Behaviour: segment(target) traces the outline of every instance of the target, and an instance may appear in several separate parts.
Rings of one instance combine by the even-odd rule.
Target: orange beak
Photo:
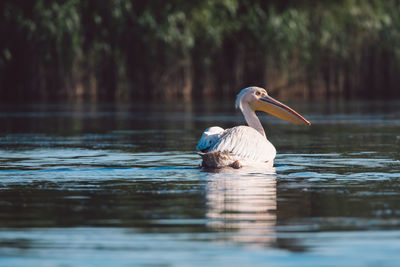
[[[260,98],[259,97],[257,104],[253,105],[254,110],[258,110],[261,111],[266,112],[279,118],[284,120],[298,124],[309,125],[310,127],[311,123],[294,110],[280,102],[269,96],[264,96]]]

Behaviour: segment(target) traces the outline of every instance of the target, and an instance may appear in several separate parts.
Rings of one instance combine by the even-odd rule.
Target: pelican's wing
[[[196,148],[196,150],[205,152],[206,151],[207,151],[216,143],[220,136],[220,133],[224,132],[224,129],[220,127],[216,126],[212,126],[214,127],[207,128],[203,133],[200,139]]]
[[[216,142],[216,138],[214,137],[217,137],[216,134],[210,135],[204,134],[204,132],[200,139],[197,145],[196,150],[199,151],[205,152],[209,150]]]
[[[214,151],[227,152],[236,157],[234,158],[257,162],[267,162],[275,159],[276,151],[273,145],[263,136],[256,130],[250,127],[246,126],[239,126],[237,127],[231,128],[224,131],[215,145],[209,150],[210,152]]]

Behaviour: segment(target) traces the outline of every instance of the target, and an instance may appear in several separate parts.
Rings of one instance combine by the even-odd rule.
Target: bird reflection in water
[[[207,174],[207,195],[206,195],[208,210],[206,215],[209,220],[208,227],[216,231],[225,233],[222,241],[244,242],[249,245],[264,246],[270,247],[276,242],[275,227],[277,218],[276,215],[277,204],[276,189],[276,175],[274,169],[263,170],[263,171],[248,169],[234,170],[230,168],[214,170]]]

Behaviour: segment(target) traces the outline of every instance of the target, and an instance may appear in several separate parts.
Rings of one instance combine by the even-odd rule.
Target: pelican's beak
[[[256,105],[254,105],[254,109],[257,110],[266,112],[271,114],[281,119],[298,124],[305,124],[310,126],[312,124],[295,111],[287,106],[278,101],[271,97],[266,95],[267,96],[260,97]]]

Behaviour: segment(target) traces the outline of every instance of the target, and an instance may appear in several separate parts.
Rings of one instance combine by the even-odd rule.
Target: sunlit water
[[[135,105],[3,105],[0,109],[0,266],[126,266],[143,265],[202,266],[206,265],[235,266],[396,266],[400,260],[400,103],[356,103],[291,104],[313,123],[312,128],[292,125],[261,114],[268,137],[278,150],[274,170],[245,169],[239,170],[206,171],[198,168],[201,159],[193,150],[203,129],[215,125],[227,127],[244,123],[241,114],[233,110],[232,104],[162,105],[139,104]]]

